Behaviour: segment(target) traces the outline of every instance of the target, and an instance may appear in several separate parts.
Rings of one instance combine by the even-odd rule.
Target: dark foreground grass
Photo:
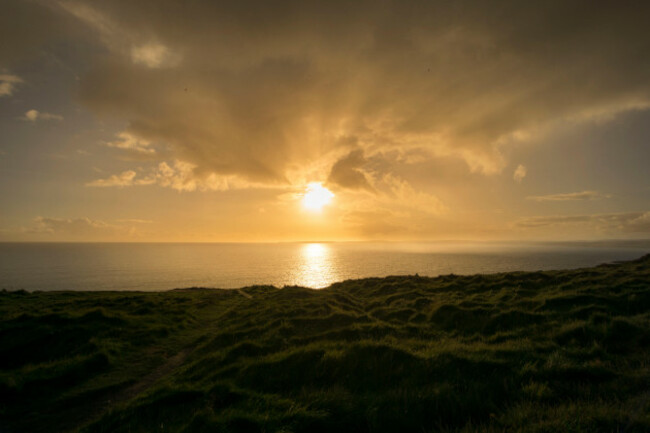
[[[143,432],[166,431],[203,432],[558,432],[650,432],[650,255],[636,261],[581,270],[428,278],[413,276],[347,281],[319,291],[295,287],[248,287],[240,291],[194,289],[161,293],[105,292],[1,292],[0,297],[0,432]]]

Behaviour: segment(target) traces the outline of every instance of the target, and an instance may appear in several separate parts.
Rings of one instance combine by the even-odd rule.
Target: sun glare
[[[334,195],[331,191],[326,188],[319,183],[312,183],[308,184],[302,200],[302,204],[305,209],[318,212],[321,211],[324,206],[330,203]]]

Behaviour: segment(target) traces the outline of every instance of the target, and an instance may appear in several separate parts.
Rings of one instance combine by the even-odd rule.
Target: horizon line
[[[360,240],[299,240],[277,241],[273,240],[267,241],[258,240],[254,241],[144,241],[110,241],[102,240],[94,241],[72,240],[68,241],[64,240],[60,241],[56,240],[26,240],[20,241],[4,240],[0,240],[0,244],[314,244],[337,243],[453,243],[565,243],[601,243],[622,242],[637,243],[650,242],[650,238],[640,238],[636,239],[624,238],[605,238],[601,239],[550,240],[534,239],[506,239],[472,240],[468,239],[412,240],[407,239],[399,240],[384,240],[380,239]]]

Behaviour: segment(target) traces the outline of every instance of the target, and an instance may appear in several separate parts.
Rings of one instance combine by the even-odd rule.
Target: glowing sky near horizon
[[[503,239],[540,240],[650,238],[650,64],[647,2],[599,3],[580,1],[517,2],[377,1],[156,1],[4,0],[0,10],[0,241],[235,241]]]

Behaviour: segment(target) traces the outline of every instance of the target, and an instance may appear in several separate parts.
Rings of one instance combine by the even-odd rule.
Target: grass
[[[645,432],[650,431],[650,255],[635,261],[576,270],[428,278],[407,276],[344,281],[319,292],[299,287],[256,286],[237,290],[192,289],[153,293],[129,292],[0,292],[0,432],[151,432],[155,431],[208,432]]]

